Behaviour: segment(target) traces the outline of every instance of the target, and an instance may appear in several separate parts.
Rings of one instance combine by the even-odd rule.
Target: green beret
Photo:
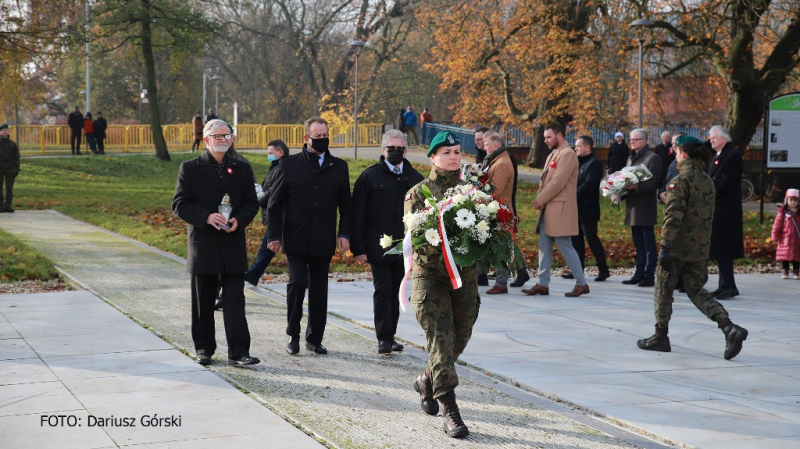
[[[449,131],[442,131],[435,136],[431,142],[427,155],[429,158],[439,147],[446,146],[451,146],[460,145],[460,142],[457,136],[453,133]]]
[[[676,145],[679,146],[690,144],[702,145],[703,143],[702,141],[695,137],[687,135],[681,135],[677,137],[676,141]]]
[[[0,124],[0,130],[7,129],[9,129],[9,125],[5,123],[4,122],[1,126]]]

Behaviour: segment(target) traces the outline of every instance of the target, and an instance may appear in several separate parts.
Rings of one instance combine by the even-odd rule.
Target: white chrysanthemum
[[[471,182],[476,182],[478,181],[478,177],[476,176],[472,176],[470,179]]]
[[[492,202],[488,204],[487,209],[490,214],[496,214],[498,211],[500,206],[498,202],[496,201],[492,201]]]
[[[393,241],[392,236],[386,234],[382,234],[384,235],[380,238],[380,245],[382,248],[386,249],[392,246]]]
[[[465,229],[474,225],[476,220],[475,214],[466,209],[460,209],[456,214],[455,220],[458,227],[464,229]]]
[[[484,220],[482,220],[477,223],[476,228],[477,231],[483,233],[488,232],[490,228],[489,224]]]
[[[482,219],[488,218],[489,214],[487,209],[487,205],[479,203],[475,205],[477,216]]]
[[[416,229],[418,225],[419,220],[415,213],[406,213],[403,217],[403,221],[407,228],[412,231]]]
[[[488,192],[489,191],[491,190],[491,186],[490,184],[486,184],[484,187],[484,190]]]
[[[484,172],[480,170],[477,171],[477,176],[479,176],[479,177],[484,175]]]
[[[452,199],[453,204],[458,205],[466,201],[466,197],[464,195],[460,194],[457,194],[453,196]]]
[[[433,246],[437,246],[441,243],[441,239],[439,234],[437,230],[435,229],[429,229],[425,231],[425,237],[428,243]]]

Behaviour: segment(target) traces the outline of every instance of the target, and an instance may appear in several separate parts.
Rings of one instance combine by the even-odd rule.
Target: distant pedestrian
[[[70,143],[72,155],[80,155],[81,137],[83,133],[84,123],[84,116],[80,111],[78,106],[75,106],[73,112],[68,115],[68,125],[71,131]]]
[[[404,264],[402,255],[384,255],[385,250],[379,243],[383,235],[389,235],[393,240],[402,239],[404,235],[403,220],[404,200],[409,189],[423,180],[423,176],[405,159],[407,148],[406,136],[398,130],[389,130],[382,138],[382,154],[378,163],[365,169],[355,182],[353,193],[353,234],[351,250],[358,261],[370,263],[374,286],[373,301],[374,323],[378,346],[377,350],[379,354],[387,354],[404,348],[395,338],[399,316],[399,290],[404,274]]]
[[[615,135],[615,140],[610,145],[607,153],[606,166],[609,174],[620,170],[626,166],[627,159],[630,153],[630,149],[626,143],[624,138],[624,134],[618,131]]]
[[[258,200],[259,204],[262,209],[262,224],[267,225],[267,216],[266,212],[269,199],[269,195],[281,158],[288,156],[290,152],[288,147],[283,140],[277,140],[269,141],[267,149],[270,168],[263,181],[261,186],[263,194]],[[262,238],[262,242],[255,261],[245,274],[245,281],[254,286],[256,286],[275,254],[268,246],[267,232],[265,231]]]
[[[422,126],[424,129],[424,124],[433,122],[433,118],[432,115],[427,107],[425,107],[420,117],[421,119]]]
[[[97,111],[97,117],[94,121],[94,126],[95,138],[97,143],[97,147],[99,154],[105,154],[104,151],[105,146],[104,144],[107,137],[106,132],[108,126],[106,120],[105,120],[101,111]]]
[[[83,133],[86,140],[87,147],[89,148],[92,154],[98,154],[97,146],[95,137],[94,124],[91,113],[87,112],[84,119]]]
[[[206,123],[212,120],[214,120],[218,119],[218,117],[215,112],[214,108],[209,108],[208,113],[208,114],[206,117]]]
[[[199,150],[201,149],[200,144],[203,138],[203,120],[201,111],[197,111],[195,116],[192,120],[194,142],[191,148],[191,152],[195,151],[195,149]]]
[[[476,164],[483,164],[487,153],[485,149],[484,133],[490,130],[488,127],[480,127],[475,130],[474,138],[475,142],[476,156]]]
[[[396,128],[400,131],[405,134],[407,130],[405,123],[405,110],[401,109],[400,108],[399,113],[399,114],[396,120]]]
[[[783,205],[778,205],[778,209],[771,233],[771,240],[777,244],[776,256],[776,260],[782,263],[782,279],[789,279],[789,265],[791,261],[792,266],[793,278],[800,281],[800,221],[798,221],[798,209],[800,206],[800,190],[796,189],[787,189],[785,199]]]
[[[692,303],[721,329],[726,339],[724,358],[729,361],[741,351],[743,342],[748,336],[748,330],[732,323],[726,310],[703,286],[707,280],[707,263],[710,243],[711,225],[713,218],[715,190],[714,183],[703,170],[703,159],[708,154],[700,140],[690,136],[680,136],[677,141],[678,151],[677,157],[680,174],[670,181],[667,190],[667,202],[661,234],[661,249],[659,254],[658,283],[655,290],[655,335],[637,341],[638,348],[670,353],[671,347],[668,335],[668,325],[673,313],[673,292],[679,276],[683,276],[688,296]]]
[[[10,135],[9,126],[5,123],[0,126],[0,212],[15,212],[12,206],[13,196],[13,188],[15,179],[19,173],[20,169],[20,152],[17,143],[10,139]],[[3,194],[3,185],[5,185],[5,197]]]
[[[417,117],[411,106],[408,107],[404,115],[404,122],[407,133],[411,133],[414,137],[415,144],[419,146],[419,141],[417,133]]]

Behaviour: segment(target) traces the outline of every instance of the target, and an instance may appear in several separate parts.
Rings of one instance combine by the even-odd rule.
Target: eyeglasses
[[[387,146],[384,148],[388,151],[405,151],[407,147],[403,146]]]
[[[642,141],[647,139],[644,138],[632,138],[629,140],[634,141]]]
[[[213,134],[208,136],[214,139],[219,140],[224,140],[228,141],[232,140],[232,134]]]

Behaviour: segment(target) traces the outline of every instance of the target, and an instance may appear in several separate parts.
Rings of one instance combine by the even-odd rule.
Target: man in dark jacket
[[[371,266],[374,287],[373,302],[375,331],[378,341],[378,354],[384,354],[402,350],[403,345],[394,340],[399,316],[399,288],[404,275],[404,263],[401,255],[383,255],[386,250],[381,244],[381,240],[386,234],[393,240],[403,239],[403,213],[405,196],[410,188],[423,180],[423,176],[404,158],[407,151],[407,141],[405,135],[398,130],[390,130],[382,137],[382,155],[378,163],[365,169],[355,183],[353,193],[353,232],[351,250],[359,262],[368,262]]]
[[[222,285],[224,304],[223,316],[228,347],[228,364],[237,366],[257,364],[260,360],[249,355],[250,335],[245,315],[244,274],[247,267],[245,228],[252,220],[258,211],[252,168],[244,161],[226,154],[232,140],[230,130],[224,121],[213,120],[204,127],[204,141],[208,150],[196,157],[181,164],[172,205],[173,214],[188,223],[188,245],[187,270],[191,275],[192,307],[192,336],[199,364],[208,365],[216,348],[214,313],[214,304],[219,284]],[[229,218],[217,212],[226,200],[232,207]]]
[[[269,196],[269,192],[274,181],[275,175],[281,158],[289,155],[289,148],[282,140],[278,139],[269,142],[267,149],[269,161],[271,165],[269,170],[262,183],[262,196],[258,198],[259,205],[262,209],[262,223],[266,225],[267,221],[266,209],[268,204]],[[267,232],[264,232],[261,245],[254,263],[245,274],[245,281],[254,286],[256,286],[275,254],[275,253],[268,248]]]
[[[623,284],[636,284],[641,287],[651,287],[655,285],[655,272],[657,255],[655,240],[654,227],[657,222],[657,194],[660,183],[659,175],[662,171],[660,158],[650,150],[647,144],[647,133],[642,129],[636,129],[630,132],[631,150],[627,163],[628,166],[645,165],[653,175],[649,180],[635,184],[627,186],[625,225],[631,227],[633,241],[636,251],[636,270],[634,275],[631,279],[623,281]]]
[[[68,126],[70,127],[71,133],[70,143],[72,155],[80,155],[81,138],[84,126],[84,116],[80,111],[78,106],[75,106],[74,111],[68,115]]]
[[[663,182],[671,162],[675,160],[675,154],[673,150],[672,137],[668,131],[665,131],[660,134],[661,141],[654,149],[655,154],[658,155],[661,160],[661,164],[663,172],[660,176],[660,181]]]
[[[475,130],[474,138],[475,142],[476,154],[476,164],[483,164],[485,158],[487,153],[484,147],[484,133],[490,129],[486,127],[480,127]]]
[[[276,171],[267,206],[267,232],[269,249],[276,253],[283,248],[289,264],[289,281],[287,288],[288,324],[285,332],[291,338],[286,350],[291,354],[299,353],[299,339],[305,293],[308,287],[308,323],[305,335],[307,349],[318,354],[327,354],[327,349],[322,345],[327,315],[327,293],[329,265],[338,243],[338,249],[344,254],[350,246],[352,203],[347,163],[328,152],[329,138],[327,121],[318,117],[313,117],[305,121],[304,147],[300,153],[283,158]],[[339,216],[339,227],[337,240],[337,208]]]
[[[599,186],[603,177],[603,166],[595,157],[593,153],[593,139],[589,136],[581,136],[576,139],[575,150],[578,157],[579,167],[577,183],[577,188],[579,231],[578,235],[572,237],[573,246],[578,254],[582,267],[585,268],[585,239],[593,253],[599,270],[599,275],[595,278],[596,282],[605,281],[610,275],[603,246],[598,236],[598,224],[600,219]],[[571,274],[561,276],[571,280],[575,277]]]
[[[98,111],[97,113],[97,117],[94,121],[94,132],[98,150],[98,154],[104,154],[104,142],[106,138],[107,122],[103,117],[102,112]]]
[[[735,282],[733,260],[744,257],[742,204],[741,199],[741,183],[743,168],[742,154],[731,142],[731,138],[727,129],[718,125],[712,127],[709,133],[710,144],[715,153],[706,171],[715,183],[716,197],[710,245],[709,259],[717,261],[719,272],[719,280],[718,289],[712,292],[717,300],[730,299],[740,294]]]
[[[9,126],[5,123],[0,126],[0,212],[14,212],[12,206],[14,181],[20,170],[20,154],[18,145],[10,138]],[[5,183],[5,196],[2,190]]]
[[[624,134],[618,131],[615,135],[615,141],[610,144],[607,155],[606,166],[609,174],[618,171],[626,166],[627,159],[630,153],[630,150],[624,139]]]

